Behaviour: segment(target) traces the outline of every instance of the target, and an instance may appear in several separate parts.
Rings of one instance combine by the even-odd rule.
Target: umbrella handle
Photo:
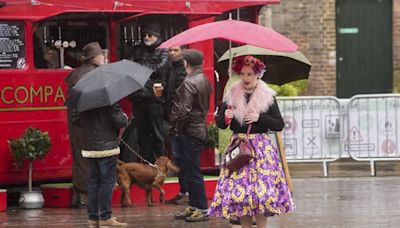
[[[214,104],[215,108],[214,112],[214,116],[216,116],[218,112],[219,108],[218,106],[219,94],[219,86],[220,78],[219,73],[215,70],[214,69],[215,80],[214,87],[215,85]]]

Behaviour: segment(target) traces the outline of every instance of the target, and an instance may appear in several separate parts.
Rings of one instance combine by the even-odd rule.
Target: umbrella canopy
[[[109,64],[105,64],[86,74],[83,77],[72,89],[72,93],[73,99],[77,99],[77,111],[80,112],[92,109],[111,105],[132,93],[144,87],[145,84],[153,72],[153,70],[137,63],[127,60],[122,60]]]
[[[230,50],[226,51],[223,55],[218,61],[221,62],[230,58],[230,56],[235,57],[240,56],[251,55],[256,57],[262,60],[266,65],[266,71],[263,77],[263,80],[271,84],[281,85],[289,82],[308,78],[311,67],[311,63],[309,61],[302,53],[298,51],[294,52],[280,52],[248,45],[237,47]],[[221,68],[227,71],[228,63],[223,63]]]
[[[161,44],[160,48],[165,48],[203,41],[216,38],[219,38],[228,40],[242,44],[247,44],[278,51],[297,51],[298,46],[289,39],[273,30],[256,24],[247,22],[234,20],[226,20],[203,24],[189,29],[173,37]]]

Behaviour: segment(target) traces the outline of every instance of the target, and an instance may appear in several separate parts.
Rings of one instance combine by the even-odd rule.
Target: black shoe
[[[186,221],[189,222],[195,222],[204,221],[209,219],[209,216],[207,211],[204,212],[199,210],[195,210],[191,215],[185,218]]]
[[[188,207],[183,210],[185,211],[175,214],[175,219],[184,219],[190,216],[194,213],[195,210],[192,209]]]
[[[241,225],[240,218],[239,218],[235,216],[231,216],[229,219],[230,224],[237,225]],[[253,220],[252,223],[253,226],[256,225],[256,221]]]
[[[240,220],[238,217],[234,216],[230,216],[229,219],[230,224],[237,225],[241,225]]]
[[[168,204],[177,204],[178,200],[182,199],[185,195],[186,194],[179,193],[179,194],[175,196],[175,197],[171,199],[166,201],[165,203]]]
[[[80,203],[78,204],[71,204],[71,208],[78,209],[87,209],[87,205],[85,204]]]

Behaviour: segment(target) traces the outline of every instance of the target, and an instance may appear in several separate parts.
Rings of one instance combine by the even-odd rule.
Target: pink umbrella
[[[288,38],[271,29],[252,23],[234,20],[225,20],[223,21],[213,22],[200,25],[187,30],[173,37],[161,44],[160,48],[167,48],[211,39],[218,38],[229,40],[241,44],[247,44],[276,51],[292,52],[297,50],[298,46]]]

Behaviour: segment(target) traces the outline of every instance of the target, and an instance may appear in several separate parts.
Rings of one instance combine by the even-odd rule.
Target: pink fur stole
[[[229,106],[233,109],[234,118],[238,120],[241,125],[244,124],[244,116],[248,113],[258,113],[267,112],[270,106],[274,103],[274,99],[275,91],[270,88],[261,80],[259,80],[255,89],[253,93],[250,98],[249,102],[247,103],[245,95],[245,89],[244,89],[241,81],[234,83],[224,98],[224,100],[227,104]]]

